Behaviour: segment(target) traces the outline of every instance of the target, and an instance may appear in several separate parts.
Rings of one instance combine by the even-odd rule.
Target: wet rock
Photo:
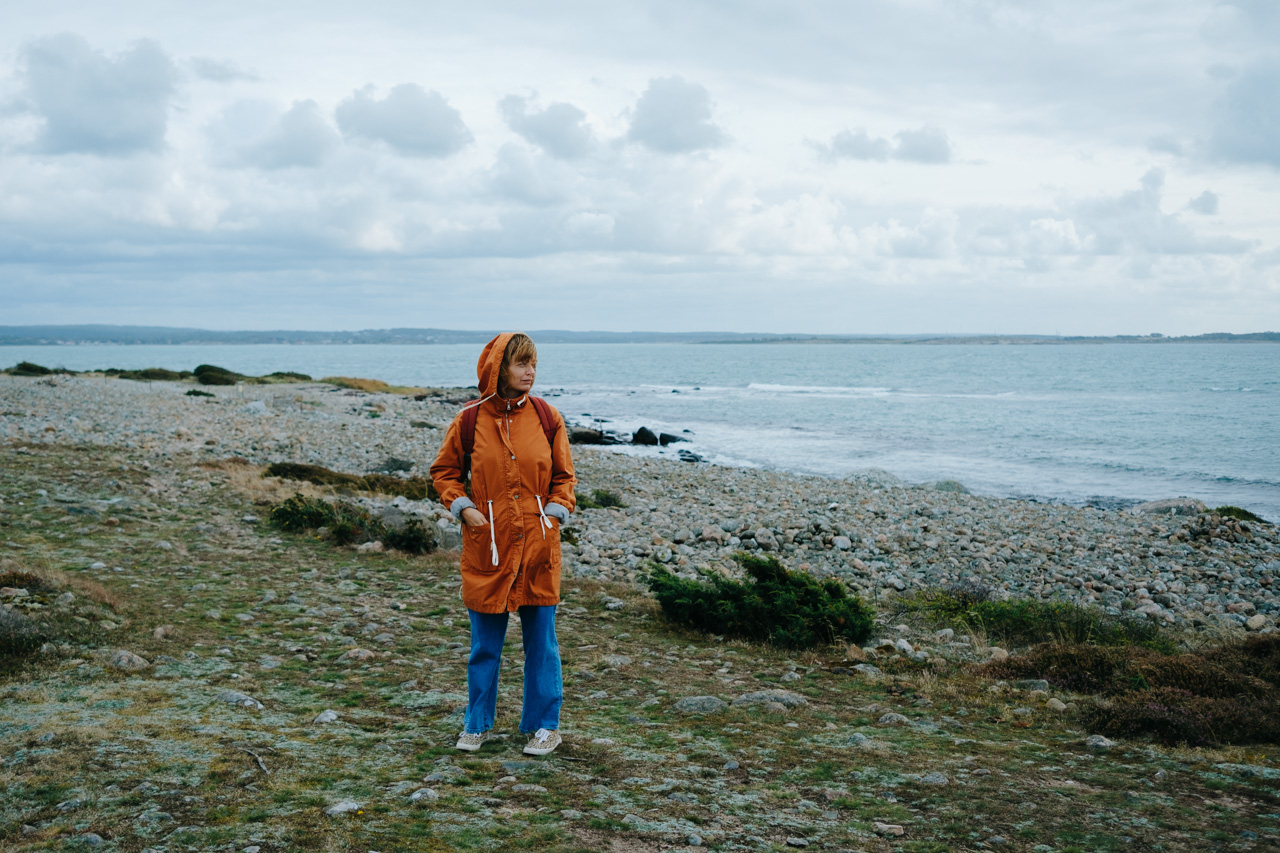
[[[658,436],[646,427],[642,426],[632,435],[631,444],[635,445],[650,446],[657,446],[659,442]]]

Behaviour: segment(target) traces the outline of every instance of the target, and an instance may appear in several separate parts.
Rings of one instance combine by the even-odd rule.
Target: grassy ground
[[[512,623],[499,706],[499,740],[470,755],[453,750],[465,691],[466,614],[458,597],[455,555],[364,554],[266,527],[266,505],[284,490],[247,466],[156,465],[131,451],[36,445],[0,447],[0,534],[6,570],[34,572],[70,591],[95,614],[56,652],[5,660],[0,677],[0,847],[7,851],[80,849],[91,832],[102,850],[423,851],[473,850],[640,851],[688,848],[692,835],[711,850],[949,851],[1274,850],[1280,843],[1280,765],[1265,749],[1179,750],[1128,742],[1100,755],[1086,748],[1074,711],[1053,713],[1041,697],[973,677],[957,667],[871,681],[821,663],[842,657],[839,648],[802,655],[687,633],[665,623],[648,595],[632,587],[567,578],[559,628],[565,672],[564,747],[543,759],[521,755],[519,623]],[[809,703],[784,713],[742,706],[703,716],[682,716],[672,705],[687,695],[734,697],[771,686],[795,690]],[[102,651],[131,650],[153,664],[135,673],[111,669]],[[232,705],[218,696],[235,690],[262,702],[262,709]],[[332,817],[324,809],[345,799],[359,807]],[[880,725],[889,711],[905,715],[908,724]],[[367,661],[344,658],[355,647],[375,652]],[[313,723],[328,708],[339,713],[336,723]],[[409,795],[425,787],[437,794],[412,803]],[[876,824],[900,825],[902,836],[886,835]],[[627,602],[621,610],[606,609],[606,596]]]

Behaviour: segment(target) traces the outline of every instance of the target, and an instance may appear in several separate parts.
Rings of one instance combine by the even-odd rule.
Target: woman
[[[560,744],[559,715],[563,695],[560,655],[554,626],[561,581],[560,527],[575,507],[575,476],[563,417],[543,401],[530,395],[536,373],[537,355],[533,341],[522,333],[499,334],[484,347],[477,365],[481,399],[467,407],[452,421],[430,473],[442,501],[463,524],[462,598],[471,619],[471,651],[468,666],[469,704],[456,748],[475,752],[488,738],[495,721],[499,671],[509,613],[519,612],[524,645],[525,663],[523,713],[519,730],[532,736],[523,752],[534,755],[548,754]],[[470,490],[465,486],[470,463]]]

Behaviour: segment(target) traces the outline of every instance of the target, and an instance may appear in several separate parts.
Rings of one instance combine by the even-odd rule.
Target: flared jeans
[[[561,661],[555,628],[556,606],[529,606],[519,608],[525,659],[523,709],[519,731],[529,734],[543,728],[557,731],[563,696]],[[468,704],[465,717],[465,732],[482,733],[492,728],[495,722],[500,666],[509,617],[507,612],[492,614],[468,610],[471,626],[471,648],[468,666]]]

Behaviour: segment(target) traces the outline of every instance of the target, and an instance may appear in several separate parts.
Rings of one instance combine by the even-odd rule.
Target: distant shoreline
[[[218,331],[184,328],[129,326],[83,325],[75,326],[0,326],[0,346],[264,345],[398,345],[477,344],[487,342],[496,331],[425,329],[391,329],[350,331]],[[617,332],[542,330],[529,332],[540,343],[632,343],[757,344],[1036,345],[1215,343],[1280,343],[1280,332],[1232,333],[1210,333],[1192,336],[1136,335],[1103,336],[987,335],[842,335],[705,332]]]

